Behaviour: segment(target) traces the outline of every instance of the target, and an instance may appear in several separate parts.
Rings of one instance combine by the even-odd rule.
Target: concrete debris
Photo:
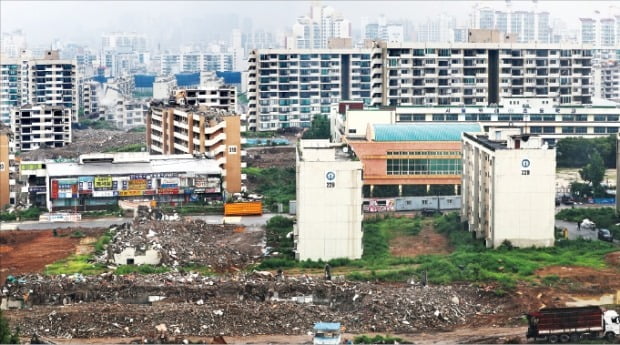
[[[465,323],[476,314],[495,314],[501,312],[501,304],[493,294],[470,285],[456,286],[414,286],[407,284],[387,284],[325,281],[321,279],[285,277],[282,281],[275,278],[264,278],[256,274],[241,274],[230,277],[211,277],[185,273],[120,276],[107,273],[96,276],[86,276],[81,282],[60,276],[27,275],[19,277],[21,283],[10,283],[5,285],[3,298],[24,299],[25,309],[9,311],[11,324],[18,326],[26,337],[36,333],[49,337],[71,337],[76,338],[153,336],[154,331],[184,336],[241,336],[267,334],[302,335],[310,329],[315,321],[330,320],[341,322],[352,333],[376,332],[385,333],[407,333],[425,330],[446,330]],[[166,297],[156,302],[149,302],[149,295]],[[58,308],[65,298],[70,299],[73,304]],[[459,304],[452,303],[455,296],[459,299]],[[307,303],[296,303],[302,299]]]
[[[163,265],[169,267],[205,266],[216,272],[227,272],[236,271],[256,262],[263,254],[263,230],[238,232],[238,225],[209,224],[203,221],[184,219],[176,221],[162,220],[168,218],[156,210],[147,214],[140,207],[138,218],[132,223],[126,223],[119,227],[111,227],[114,235],[108,246],[107,253],[98,259],[104,263],[125,264],[129,263],[140,264],[146,263]]]
[[[73,142],[65,147],[39,149],[22,153],[20,157],[23,160],[35,160],[54,159],[61,158],[66,159],[77,158],[82,154],[102,152],[111,148],[117,148],[130,145],[145,144],[145,133],[130,133],[121,131],[87,129],[85,130],[75,130],[72,132],[73,138]]]

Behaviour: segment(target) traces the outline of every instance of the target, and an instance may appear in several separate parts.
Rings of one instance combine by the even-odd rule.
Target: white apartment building
[[[599,62],[594,65],[594,96],[600,98],[616,102],[620,104],[620,64],[619,60],[605,60]]]
[[[147,50],[147,37],[143,34],[132,32],[113,32],[113,33],[102,34],[102,49],[105,51],[132,52],[143,52]]]
[[[587,17],[585,18],[580,18],[580,39],[582,44],[591,44],[597,49],[620,49],[620,14],[613,16],[598,18]]]
[[[87,82],[81,83],[81,96],[80,105],[84,112],[84,115],[86,115],[99,112],[99,106],[98,91],[101,87],[99,83],[90,81],[92,82]]]
[[[235,60],[236,56],[234,52],[211,52],[207,53],[199,52],[190,52],[188,53],[176,53],[162,54],[160,60],[160,67],[158,73],[164,76],[185,72],[216,71],[231,71],[235,70]]]
[[[590,104],[592,93],[592,52],[589,48],[575,45],[498,43],[404,43],[400,44],[378,43],[372,48],[329,50],[254,50],[249,57],[248,89],[250,129],[269,130],[285,127],[307,127],[314,115],[329,113],[329,105],[344,100],[358,100],[373,106],[483,106],[500,103],[502,99],[516,97],[550,99],[553,105],[572,106]]]
[[[484,7],[480,8],[474,8],[473,18],[472,22],[473,28],[480,29],[491,29],[498,30],[507,34],[516,34],[519,43],[551,43],[551,36],[550,16],[549,12],[532,10],[520,10],[514,11],[510,8],[503,10],[497,10],[490,7]]]
[[[296,174],[297,222],[294,227],[295,256],[297,260],[328,260],[338,258],[360,259],[363,251],[362,238],[362,166],[361,161],[353,161],[341,147],[330,144],[328,140],[301,140],[296,154]]]
[[[64,106],[70,110],[72,117],[72,121],[77,121],[78,107],[78,82],[75,62],[70,60],[61,60],[57,51],[46,51],[42,58],[34,58],[27,53],[16,59],[2,58],[0,73],[0,97],[1,101],[0,108],[0,116],[3,123],[9,124],[12,111],[15,107],[28,104],[32,105],[43,104],[53,106]]]
[[[274,130],[285,127],[309,127],[313,116],[317,114],[329,114],[329,105],[344,99],[364,100],[369,105],[371,100],[371,82],[370,49],[281,50],[256,50],[251,52],[249,58],[248,90],[249,100],[249,129],[266,130]]]
[[[329,6],[322,6],[318,4],[312,4],[309,16],[299,16],[291,29],[292,33],[286,37],[285,48],[290,49],[319,49],[328,47],[328,43],[331,38],[351,38],[351,22],[345,18],[333,8]]]
[[[128,130],[135,127],[144,126],[149,110],[149,106],[146,102],[127,98],[121,98],[112,109],[108,109],[108,116],[118,129]]]
[[[70,143],[72,138],[71,123],[71,109],[61,106],[39,105],[26,105],[14,109],[12,118],[11,129],[14,134],[15,144],[15,150],[24,152],[47,147],[62,147]]]
[[[463,133],[462,138],[462,198],[461,219],[467,221],[469,232],[474,232],[477,238],[484,239],[487,247],[498,248],[505,240],[517,247],[549,247],[554,245],[555,208],[554,204],[555,194],[555,182],[556,154],[555,149],[549,149],[538,136],[502,134],[493,138],[485,134],[473,133]]]

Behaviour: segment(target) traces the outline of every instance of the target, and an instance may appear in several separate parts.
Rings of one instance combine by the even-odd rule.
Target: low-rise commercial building
[[[72,134],[71,125],[71,109],[61,106],[35,105],[26,105],[15,109],[12,118],[11,128],[14,134],[15,140],[15,149],[18,151],[29,151],[41,148],[45,148],[62,147],[71,143]]]
[[[549,149],[540,137],[525,135],[505,135],[500,133],[500,137],[491,139],[488,135],[477,133],[464,133],[462,137],[463,144],[462,201],[461,218],[468,223],[469,231],[474,232],[476,237],[484,239],[487,247],[498,247],[505,241],[509,241],[514,247],[548,247],[554,245],[555,205],[554,207],[556,155],[555,149]]]
[[[50,212],[66,209],[80,211],[104,208],[117,205],[120,200],[143,201],[153,201],[159,204],[182,204],[197,201],[222,200],[221,169],[213,159],[196,158],[191,155],[150,155],[146,153],[116,153],[114,154],[91,154],[81,155],[77,161],[66,161],[24,162],[24,165],[31,164],[33,169],[23,169],[35,175],[28,175],[28,181],[35,183],[44,183],[36,185],[28,184],[28,190],[45,196],[45,206]],[[37,177],[39,169],[46,173],[44,178]],[[41,202],[40,196],[34,202]]]
[[[617,168],[616,175],[617,173],[616,192],[616,205],[617,213],[620,214],[620,133],[618,133],[617,136]]]
[[[504,100],[497,106],[484,106],[478,107],[464,106],[460,107],[446,106],[420,106],[356,109],[351,109],[340,114],[336,107],[332,107],[331,115],[334,120],[334,124],[332,129],[334,138],[339,141],[343,137],[365,137],[367,124],[406,124],[479,122],[487,132],[492,127],[513,127],[520,128],[523,134],[533,134],[541,137],[546,142],[551,145],[555,144],[559,139],[567,137],[598,137],[618,133],[620,129],[620,105],[611,101],[599,100],[596,104],[584,106],[554,106],[551,99],[513,98]]]
[[[245,166],[241,161],[246,152],[241,150],[240,121],[240,116],[223,110],[189,106],[173,105],[165,105],[159,102],[152,102],[146,123],[147,133],[147,146],[152,154],[187,154],[208,156],[213,158],[223,170],[222,175],[224,179],[224,189],[229,193],[237,193],[242,191],[242,181],[241,168]]]
[[[374,190],[377,185],[397,186],[398,194],[389,196],[417,196],[424,195],[439,186],[444,187],[441,194],[458,195],[461,182],[461,135],[465,132],[481,132],[481,125],[474,123],[421,123],[419,124],[368,124],[366,129],[364,138],[345,136],[344,141],[355,153],[362,163],[364,168],[364,185],[370,187],[370,196],[375,196]]]
[[[16,202],[15,180],[16,174],[15,158],[13,144],[12,134],[9,128],[0,121],[0,210],[7,205],[14,205]]]
[[[296,173],[297,177],[296,190],[297,223],[294,229],[294,236],[296,259],[301,260],[311,259],[316,260],[321,259],[325,261],[336,258],[360,259],[363,251],[362,242],[362,163],[351,159],[350,155],[344,151],[340,144],[336,145],[330,144],[328,140],[301,140],[298,147],[296,158]]]

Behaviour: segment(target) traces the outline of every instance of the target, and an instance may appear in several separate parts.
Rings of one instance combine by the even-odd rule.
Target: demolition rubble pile
[[[109,130],[104,130],[87,129],[83,130],[75,130],[72,132],[73,136],[73,142],[66,146],[59,148],[43,148],[22,153],[22,160],[38,160],[62,158],[76,158],[82,154],[101,152],[114,148],[145,143],[145,133],[133,133],[121,131]]]
[[[261,257],[263,250],[263,231],[247,231],[238,225],[209,224],[200,220],[183,219],[176,221],[154,220],[144,217],[139,217],[135,222],[112,228],[114,235],[108,246],[106,261],[111,262],[114,258],[114,254],[120,253],[127,248],[135,248],[138,254],[150,249],[156,250],[159,254],[160,260],[159,264],[170,267],[181,267],[191,265],[209,266],[214,272],[223,272],[236,271],[253,263]]]
[[[500,313],[500,304],[492,294],[471,286],[425,286],[406,284],[384,284],[328,281],[309,278],[271,277],[267,274],[238,275],[233,278],[216,278],[190,274],[172,273],[142,276],[131,275],[121,276],[108,273],[97,276],[67,276],[45,277],[38,275],[19,276],[14,282],[3,287],[3,298],[24,299],[25,309],[7,311],[12,325],[19,326],[22,333],[27,336],[37,333],[49,337],[126,337],[149,336],[157,326],[165,325],[172,335],[195,336],[240,336],[266,334],[301,335],[307,333],[317,321],[341,322],[348,332],[406,333],[427,330],[449,329],[467,322],[476,315]]]

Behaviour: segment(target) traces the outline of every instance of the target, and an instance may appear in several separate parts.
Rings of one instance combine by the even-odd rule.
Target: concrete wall
[[[390,124],[395,123],[395,112],[390,110],[350,110],[346,112],[345,131],[344,135],[350,138],[365,138],[367,134],[367,129],[368,125],[377,124]]]
[[[491,246],[497,247],[506,239],[510,240],[512,244],[520,247],[535,246],[553,246],[554,242],[555,188],[555,170],[556,166],[555,155],[555,149],[536,149],[534,150],[506,150],[496,151],[493,173],[493,197],[494,211],[492,215],[492,231],[490,235]],[[530,163],[529,168],[523,168],[522,162],[527,159]],[[524,171],[529,171],[528,175],[524,175]]]
[[[160,254],[157,250],[149,249],[143,252],[136,253],[136,248],[130,247],[125,249],[120,253],[114,253],[114,262],[119,265],[127,264],[127,259],[134,259],[134,264],[137,265],[147,264],[154,265],[158,265],[160,262]]]
[[[297,161],[297,221],[295,232],[297,255],[298,260],[314,259],[330,260],[336,258],[344,258],[357,259],[362,257],[362,164],[358,161]],[[327,188],[328,179],[326,176],[328,172],[335,173],[334,188]]]

